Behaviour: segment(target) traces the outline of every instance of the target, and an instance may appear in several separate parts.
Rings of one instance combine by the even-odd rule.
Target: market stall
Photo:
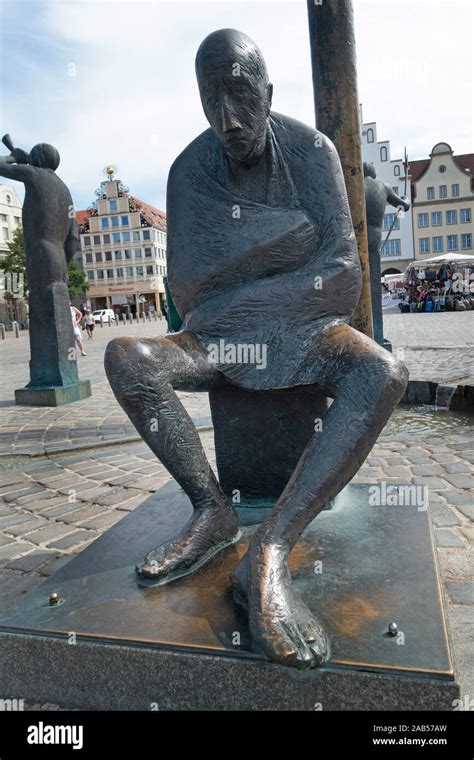
[[[406,294],[406,301],[400,307],[402,312],[414,312],[460,311],[472,309],[474,305],[474,254],[468,254],[448,253],[421,261],[417,260],[412,262],[407,266],[404,283]]]

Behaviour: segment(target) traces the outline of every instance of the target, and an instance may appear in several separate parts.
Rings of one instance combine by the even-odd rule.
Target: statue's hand
[[[19,148],[15,148],[11,153],[11,154],[16,164],[29,164],[29,153]]]

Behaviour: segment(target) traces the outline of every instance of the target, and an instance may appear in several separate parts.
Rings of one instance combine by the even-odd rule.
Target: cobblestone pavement
[[[13,390],[27,382],[28,336],[15,339],[10,335],[0,346],[0,359],[3,369],[0,386],[0,491],[0,614],[18,602],[22,595],[30,591],[169,480],[169,474],[137,436],[110,392],[102,367],[103,350],[110,337],[121,334],[149,335],[164,334],[164,323],[97,328],[95,342],[86,344],[88,356],[80,361],[81,378],[92,379],[94,398],[58,409],[15,407],[12,402]],[[474,639],[474,568],[472,548],[474,537],[474,429],[469,427],[438,436],[380,438],[356,477],[354,482],[385,483],[407,482],[428,487],[430,512],[433,522],[457,670],[463,694],[474,695],[474,665],[472,659]],[[474,313],[428,315],[386,315],[386,334],[395,347],[405,348],[412,374],[420,370],[420,361],[427,373],[444,367],[444,352],[456,352],[456,364],[473,377],[472,336]],[[210,421],[206,394],[181,394],[192,417],[204,428]],[[212,432],[200,432],[209,458],[213,461]],[[446,381],[446,377],[431,376],[423,379]],[[43,705],[41,709],[57,709],[57,705]],[[411,363],[411,355],[418,357],[416,365]]]
[[[0,380],[0,455],[21,454],[32,456],[59,451],[81,449],[102,443],[111,445],[118,441],[140,439],[130,421],[116,401],[105,375],[103,357],[106,345],[114,336],[127,335],[153,337],[165,334],[165,321],[127,325],[96,327],[93,341],[86,340],[87,333],[83,332],[86,357],[78,357],[80,379],[90,379],[93,397],[76,403],[55,408],[14,406],[14,390],[25,385],[29,379],[28,373],[29,341],[27,332],[23,332],[18,340],[9,332],[5,341],[0,341],[0,361],[2,368]],[[198,425],[205,426],[210,423],[210,414],[206,394],[180,393],[188,412]]]
[[[384,335],[392,344],[395,350],[402,349],[401,356],[409,368],[410,379],[460,385],[474,385],[474,311],[460,312],[405,314],[384,314]]]

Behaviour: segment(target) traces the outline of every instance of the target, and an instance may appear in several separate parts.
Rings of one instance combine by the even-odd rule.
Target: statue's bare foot
[[[310,668],[319,666],[327,660],[330,652],[329,641],[321,625],[306,606],[292,590],[286,552],[279,546],[272,544],[259,546],[256,550],[251,548],[234,571],[231,576],[235,600],[247,609],[253,649],[266,655],[269,660],[299,668]]]
[[[186,524],[178,537],[163,544],[147,554],[143,562],[136,566],[136,572],[139,578],[138,582],[143,585],[162,585],[182,577],[192,574],[223,549],[236,541],[240,536],[237,517],[231,508],[224,505],[219,508],[195,509],[191,518]]]

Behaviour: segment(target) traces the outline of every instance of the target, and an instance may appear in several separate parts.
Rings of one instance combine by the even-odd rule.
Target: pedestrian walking
[[[84,316],[83,321],[89,340],[93,340],[93,333],[95,326],[95,321],[93,317],[89,308],[86,308]]]
[[[76,307],[70,304],[71,317],[73,325],[74,335],[76,343],[80,350],[82,356],[86,356],[86,351],[85,353],[80,329],[79,325],[82,318],[82,313]]]

